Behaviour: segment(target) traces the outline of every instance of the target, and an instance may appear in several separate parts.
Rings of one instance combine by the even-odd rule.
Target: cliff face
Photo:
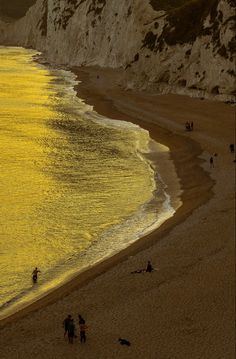
[[[11,24],[0,23],[0,43],[30,47],[44,51],[49,61],[70,66],[79,65],[89,66],[94,65],[114,68],[121,67],[125,68],[125,77],[121,80],[127,88],[137,88],[153,90],[161,92],[169,92],[209,97],[213,97],[220,100],[233,100],[235,88],[234,78],[235,62],[235,6],[233,0],[118,0],[38,0],[34,6],[29,9],[25,17]]]
[[[4,17],[16,19],[20,18],[26,14],[28,8],[33,5],[36,1],[37,0],[0,0],[0,14]]]

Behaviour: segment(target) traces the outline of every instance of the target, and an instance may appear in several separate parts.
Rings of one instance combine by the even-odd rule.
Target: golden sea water
[[[164,214],[162,204],[165,203],[166,217],[173,214],[172,208],[166,206],[167,198],[164,190],[158,187],[153,167],[145,155],[149,150],[150,139],[148,132],[133,124],[105,119],[94,112],[77,97],[73,89],[75,77],[72,73],[59,69],[54,69],[41,65],[34,61],[35,51],[20,48],[0,47],[0,236],[0,298],[1,314],[5,315],[59,285],[79,271],[120,250],[152,228],[158,223],[157,203]],[[32,285],[31,272],[36,265],[41,271],[37,285]]]

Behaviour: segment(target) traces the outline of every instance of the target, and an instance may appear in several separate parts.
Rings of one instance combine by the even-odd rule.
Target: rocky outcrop
[[[7,18],[17,19],[23,17],[26,13],[30,6],[32,6],[38,0],[0,0],[0,13],[2,17]]]
[[[95,65],[116,68],[121,67],[125,69],[126,76],[121,80],[125,87],[145,89],[167,93],[168,92],[215,98],[221,100],[233,101],[235,93],[234,71],[235,67],[235,6],[233,0],[178,0],[172,1],[162,0],[38,0],[35,5],[28,10],[26,16],[11,24],[0,22],[0,43],[5,44],[18,45],[28,47],[32,47],[44,52],[50,62],[72,66],[88,66]]]

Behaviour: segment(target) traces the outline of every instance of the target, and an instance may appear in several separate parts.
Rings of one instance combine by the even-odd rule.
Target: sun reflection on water
[[[72,78],[63,71],[49,69],[33,61],[34,51],[18,48],[4,48],[0,49],[0,169],[0,219],[1,223],[0,244],[1,261],[0,266],[1,287],[0,304],[12,299],[19,293],[31,288],[31,271],[37,265],[43,272],[41,284],[56,276],[56,271],[80,264],[70,259],[85,251],[109,229],[109,241],[116,241],[115,233],[112,228],[123,223],[152,198],[155,185],[153,174],[149,162],[139,155],[141,149],[147,150],[149,139],[148,133],[136,126],[104,126],[89,119],[88,112],[90,108],[77,99],[71,89],[72,85]],[[152,224],[156,219],[155,210],[143,214],[143,223],[141,218],[129,226],[130,233],[139,230],[145,225]],[[125,229],[123,235],[128,234]]]

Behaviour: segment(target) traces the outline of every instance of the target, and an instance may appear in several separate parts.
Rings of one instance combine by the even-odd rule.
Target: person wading
[[[38,278],[38,273],[42,272],[40,270],[39,271],[37,267],[33,270],[32,275],[32,279],[34,283],[36,283]]]

